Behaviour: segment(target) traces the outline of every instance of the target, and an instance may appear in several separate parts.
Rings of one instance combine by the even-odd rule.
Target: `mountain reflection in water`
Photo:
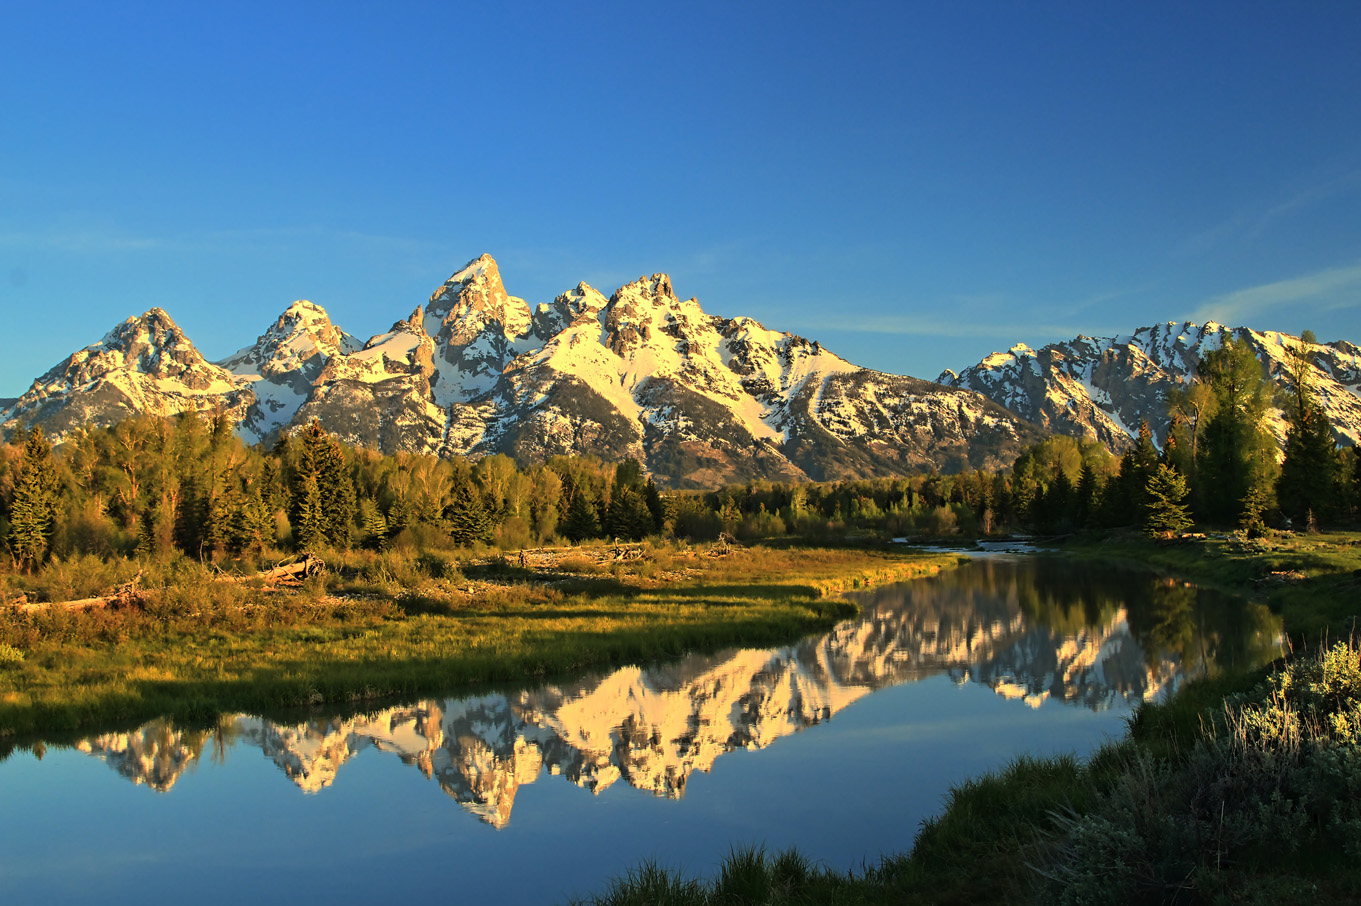
[[[709,771],[724,752],[765,748],[782,737],[821,723],[874,690],[946,673],[957,683],[977,682],[1032,707],[1069,705],[1101,710],[1158,698],[1189,677],[1227,666],[1261,662],[1274,656],[1278,632],[1264,608],[1214,595],[1176,581],[1035,557],[982,560],[932,579],[891,586],[858,595],[863,615],[788,647],[697,655],[659,666],[627,668],[508,694],[439,699],[350,716],[282,723],[251,716],[225,717],[214,730],[182,730],[157,720],[133,732],[100,735],[78,743],[78,749],[102,759],[126,778],[165,793],[209,751],[219,761],[235,746],[262,750],[304,793],[332,785],[342,765],[366,748],[392,754],[419,771],[481,820],[498,828],[508,824],[518,788],[548,772],[596,793],[620,781],[663,797],[680,798],[693,771]]]

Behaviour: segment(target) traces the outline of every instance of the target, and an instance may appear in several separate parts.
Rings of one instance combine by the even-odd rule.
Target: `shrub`
[[[1136,747],[1099,759],[1110,786],[1096,810],[1063,816],[1046,864],[1039,869],[1050,885],[1048,900],[1062,903],[1155,901],[1185,892],[1191,897],[1244,883],[1246,873],[1287,867],[1293,855],[1307,852],[1311,861],[1344,867],[1361,854],[1361,652],[1354,643],[1344,643],[1285,665],[1252,693],[1229,699],[1186,753],[1159,759]]]

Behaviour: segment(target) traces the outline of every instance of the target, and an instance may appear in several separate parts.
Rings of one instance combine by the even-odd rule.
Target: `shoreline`
[[[22,649],[23,661],[0,666],[0,743],[5,749],[128,728],[159,716],[188,724],[209,724],[221,713],[274,713],[375,703],[633,662],[647,662],[729,646],[779,644],[828,627],[856,612],[856,605],[837,593],[934,574],[959,562],[957,557],[865,548],[743,548],[715,557],[648,544],[644,555],[628,562],[600,564],[587,558],[593,548],[572,549],[551,583],[495,557],[492,563],[430,560],[423,575],[377,585],[346,565],[295,592],[264,593],[239,586],[220,588],[200,580],[149,595],[137,611],[7,614],[6,619],[37,631],[38,644]]]

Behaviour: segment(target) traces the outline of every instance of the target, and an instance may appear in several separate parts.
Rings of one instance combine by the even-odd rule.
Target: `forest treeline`
[[[1010,470],[818,483],[753,482],[709,492],[661,493],[635,460],[609,464],[593,457],[556,456],[541,465],[521,466],[501,454],[473,462],[407,453],[387,455],[342,444],[314,423],[268,447],[249,447],[235,437],[226,418],[136,416],[109,428],[78,431],[54,452],[41,430],[16,430],[0,449],[0,539],[14,568],[34,569],[53,556],[161,556],[179,553],[205,560],[249,559],[291,551],[401,546],[434,548],[487,544],[509,549],[596,538],[632,540],[659,533],[705,541],[725,532],[742,539],[796,535],[818,538],[864,530],[906,535],[981,535],[1018,530],[1058,531],[1135,525],[1155,534],[1179,531],[1194,523],[1256,530],[1274,521],[1299,527],[1352,520],[1361,494],[1356,450],[1336,448],[1328,419],[1310,387],[1303,347],[1293,353],[1289,397],[1281,397],[1247,346],[1230,340],[1202,360],[1198,379],[1168,398],[1171,427],[1160,451],[1145,424],[1130,451],[1118,459],[1097,442],[1057,434],[1027,449]],[[1284,459],[1266,421],[1274,406],[1287,418]]]

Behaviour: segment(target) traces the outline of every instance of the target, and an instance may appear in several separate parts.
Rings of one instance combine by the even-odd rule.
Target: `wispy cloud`
[[[1191,256],[1203,254],[1224,243],[1235,240],[1249,241],[1261,237],[1275,221],[1338,197],[1361,190],[1361,170],[1354,170],[1296,191],[1285,199],[1269,205],[1246,208],[1207,229],[1187,238],[1176,248],[1175,253],[1180,256]]]
[[[277,247],[284,242],[321,240],[388,253],[427,255],[442,250],[444,244],[431,240],[318,226],[281,227],[216,230],[199,233],[183,233],[171,238],[149,236],[118,229],[81,227],[71,228],[55,227],[32,230],[0,230],[0,248],[25,248],[80,253],[113,253],[143,250],[220,250],[224,248]]]
[[[158,249],[165,246],[165,241],[159,238],[129,234],[124,232],[85,228],[69,230],[12,231],[0,232],[0,247],[36,250],[48,250],[81,253],[122,253],[133,251]]]
[[[1040,336],[1074,337],[1084,332],[1084,328],[1068,323],[1007,322],[984,319],[905,314],[901,315],[849,315],[843,318],[813,322],[805,320],[799,325],[800,329],[862,333],[961,338],[1004,338],[1010,343]]]
[[[328,240],[377,249],[412,254],[425,254],[442,249],[445,243],[433,240],[319,226],[292,226],[284,227],[255,228],[214,231],[206,234],[198,241],[215,246],[225,243],[242,244],[272,244],[289,240]]]
[[[1309,302],[1319,311],[1328,311],[1357,304],[1361,286],[1361,262],[1354,265],[1330,268],[1289,279],[1242,289],[1207,300],[1198,307],[1192,316],[1193,320],[1201,321],[1212,320],[1231,325],[1239,325],[1267,311],[1289,304]]]

